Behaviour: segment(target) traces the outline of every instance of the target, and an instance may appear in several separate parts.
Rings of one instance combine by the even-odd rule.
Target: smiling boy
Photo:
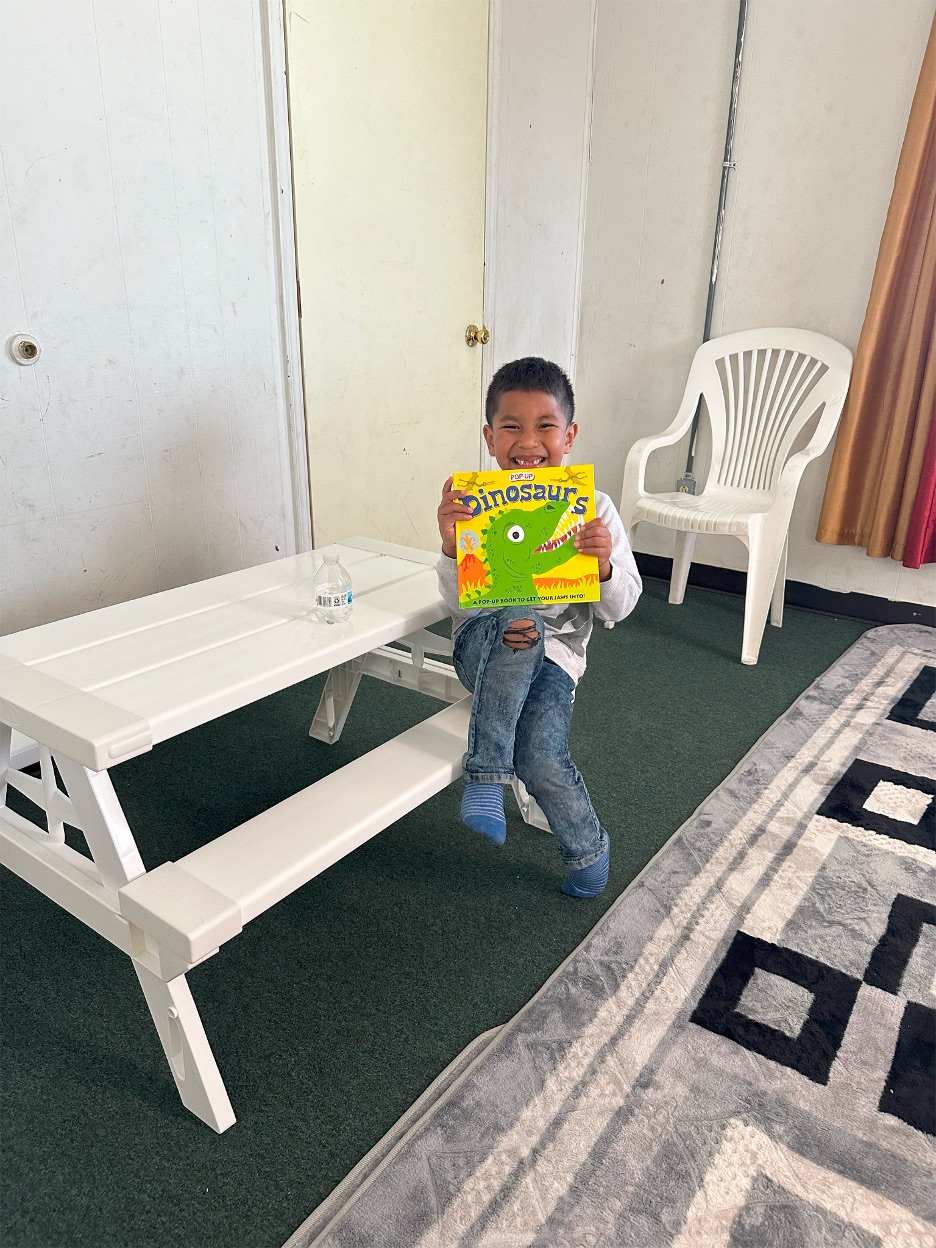
[[[443,550],[437,567],[440,591],[454,618],[454,661],[460,680],[474,695],[464,768],[463,822],[499,846],[507,839],[502,790],[516,774],[541,807],[556,837],[567,874],[560,888],[571,897],[593,897],[607,884],[610,852],[608,835],[596,817],[583,780],[568,753],[568,736],[576,683],[584,672],[593,616],[610,621],[623,620],[636,605],[642,586],[622,522],[608,495],[596,491],[596,516],[575,535],[576,550],[598,559],[601,598],[597,603],[560,603],[533,609],[526,607],[462,610],[458,605],[455,524],[473,514],[448,478],[437,514]],[[487,392],[484,434],[489,451],[504,471],[561,465],[577,434],[572,386],[558,365],[530,356],[503,366],[495,375]]]

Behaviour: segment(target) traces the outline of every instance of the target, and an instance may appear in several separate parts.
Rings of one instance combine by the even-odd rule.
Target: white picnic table
[[[185,976],[249,922],[455,779],[461,771],[471,701],[448,662],[452,643],[424,630],[447,615],[436,585],[436,554],[366,539],[354,540],[0,637],[0,861],[131,957],[184,1105],[220,1133],[236,1120]],[[337,740],[362,675],[369,675],[430,694],[449,704],[437,714],[175,862],[144,864],[107,770],[177,735],[324,671],[330,674],[309,732],[326,743]],[[353,577],[354,609],[347,624],[318,623],[312,610],[312,576],[329,550],[336,550]],[[46,813],[47,829],[7,806],[7,786],[17,789]],[[65,844],[65,823],[83,832],[91,858]],[[40,777],[24,770],[38,753]]]

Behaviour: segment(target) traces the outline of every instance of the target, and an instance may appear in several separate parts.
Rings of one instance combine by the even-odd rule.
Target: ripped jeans
[[[474,693],[464,770],[466,781],[507,785],[516,774],[542,809],[559,844],[561,858],[573,871],[590,865],[603,855],[610,842],[594,811],[584,781],[569,756],[568,741],[575,687],[567,672],[545,656],[543,619],[528,607],[509,607],[474,617],[461,626],[455,636],[454,663],[460,681]],[[529,632],[530,645],[514,650],[504,640],[504,634],[516,620],[533,620],[535,628]]]

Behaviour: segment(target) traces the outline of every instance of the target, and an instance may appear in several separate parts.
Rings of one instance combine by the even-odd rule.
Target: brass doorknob
[[[479,344],[484,345],[488,343],[490,336],[488,329],[485,327],[479,327],[473,324],[469,324],[465,332],[465,341],[469,347],[473,347]]]

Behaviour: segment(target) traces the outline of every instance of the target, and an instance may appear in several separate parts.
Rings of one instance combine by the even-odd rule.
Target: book
[[[463,609],[596,601],[600,598],[598,559],[575,551],[574,534],[596,515],[593,469],[592,465],[454,474],[453,488],[467,492],[462,501],[472,508],[472,518],[456,524],[456,537],[459,604]]]

